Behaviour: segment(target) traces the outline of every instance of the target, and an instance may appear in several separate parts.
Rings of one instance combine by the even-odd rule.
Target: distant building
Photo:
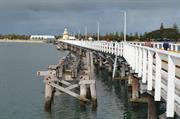
[[[67,30],[67,28],[65,28],[64,31],[63,36],[63,40],[68,40],[69,38],[69,34]]]
[[[76,40],[76,37],[75,36],[71,36],[68,31],[67,28],[64,29],[63,38],[61,39],[66,40]]]
[[[30,39],[35,40],[47,40],[47,41],[51,40],[55,40],[55,36],[51,35],[32,35],[31,34]]]
[[[69,40],[76,40],[76,37],[72,36],[69,36]]]
[[[90,41],[95,40],[91,37],[89,37],[88,40]]]

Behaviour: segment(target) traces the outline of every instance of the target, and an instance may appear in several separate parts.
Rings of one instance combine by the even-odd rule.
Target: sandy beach
[[[19,39],[14,40],[4,39],[0,39],[0,42],[14,42],[27,43],[46,43],[44,41],[38,40],[17,40]]]

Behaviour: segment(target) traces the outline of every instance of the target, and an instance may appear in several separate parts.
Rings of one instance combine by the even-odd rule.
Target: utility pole
[[[99,34],[100,36],[99,31],[99,20],[97,23],[98,28],[97,31],[97,39],[99,42]]]
[[[85,40],[87,40],[87,25],[85,28]]]
[[[126,42],[126,26],[127,28],[126,23],[126,11],[119,11],[123,13],[124,17],[124,42]]]
[[[80,41],[80,28],[78,31],[78,38]]]

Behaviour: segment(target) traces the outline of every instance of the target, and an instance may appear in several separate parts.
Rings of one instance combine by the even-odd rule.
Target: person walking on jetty
[[[168,49],[170,46],[168,42],[164,42],[163,45],[164,50],[168,50]]]
[[[148,38],[145,42],[144,46],[151,47],[152,47],[151,40],[149,39]]]

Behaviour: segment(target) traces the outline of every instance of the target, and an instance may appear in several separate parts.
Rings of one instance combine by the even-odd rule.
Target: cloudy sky
[[[101,22],[100,23],[100,27],[101,33],[112,32],[118,31],[119,32],[123,31],[123,13],[120,11],[125,10],[127,13],[127,33],[133,33],[138,32],[142,33],[150,31],[159,28],[160,24],[163,23],[165,27],[171,27],[175,22],[180,28],[180,0],[0,0],[0,34],[7,34],[11,33],[22,34],[49,34],[54,35],[59,34],[63,32],[64,27],[67,27],[72,33],[76,33],[80,30],[83,34],[86,25],[89,32],[97,32],[97,21]]]

